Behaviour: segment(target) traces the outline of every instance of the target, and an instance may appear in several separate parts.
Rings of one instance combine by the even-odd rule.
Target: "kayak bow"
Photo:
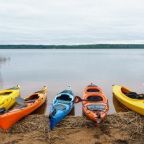
[[[52,129],[67,116],[71,111],[74,106],[73,102],[74,100],[74,96],[73,92],[69,89],[67,90],[65,90],[61,92],[57,95],[55,97],[53,101],[52,106],[50,112],[50,128]]]

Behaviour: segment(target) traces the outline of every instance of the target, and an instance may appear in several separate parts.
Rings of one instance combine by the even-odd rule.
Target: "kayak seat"
[[[135,92],[129,92],[125,94],[130,98],[135,99],[144,99],[144,94],[138,94]]]
[[[102,101],[104,99],[102,97],[98,96],[90,96],[86,99],[89,101],[96,101],[94,102]]]
[[[71,101],[72,99],[68,96],[70,95],[62,94],[61,96],[57,97],[58,100]]]

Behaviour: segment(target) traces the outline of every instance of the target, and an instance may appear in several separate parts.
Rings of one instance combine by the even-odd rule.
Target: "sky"
[[[41,44],[60,45],[67,44],[65,45],[80,44],[88,44],[111,43],[144,43],[144,0],[0,0],[0,44]]]

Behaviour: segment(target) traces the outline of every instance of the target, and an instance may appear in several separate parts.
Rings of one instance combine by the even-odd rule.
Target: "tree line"
[[[0,45],[0,49],[142,49],[144,48],[144,44],[93,44],[89,45]]]

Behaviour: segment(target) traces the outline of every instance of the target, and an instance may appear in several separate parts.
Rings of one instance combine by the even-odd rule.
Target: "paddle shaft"
[[[84,101],[90,101],[92,100],[84,99],[80,98],[82,97],[76,96],[75,95],[74,103],[78,103]]]

